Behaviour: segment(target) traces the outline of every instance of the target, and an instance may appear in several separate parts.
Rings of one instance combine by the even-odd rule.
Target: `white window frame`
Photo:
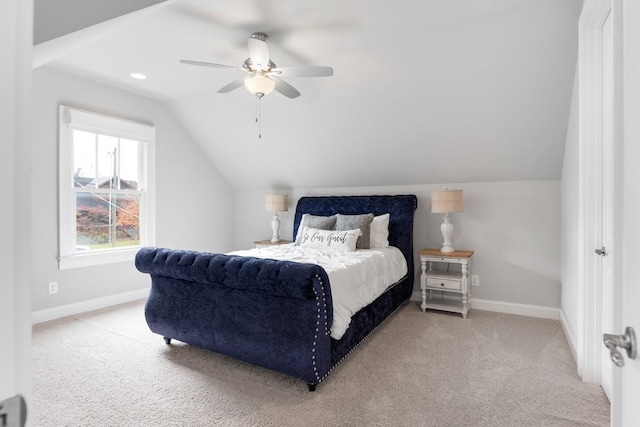
[[[155,246],[155,126],[77,109],[59,104],[59,254],[58,258],[60,270],[122,262],[133,261],[137,252],[142,246]],[[123,248],[111,248],[81,252],[76,251],[76,193],[73,183],[74,154],[73,149],[73,130],[79,130],[138,141],[143,147],[140,162],[143,169],[143,178],[141,183],[140,210],[140,245]]]

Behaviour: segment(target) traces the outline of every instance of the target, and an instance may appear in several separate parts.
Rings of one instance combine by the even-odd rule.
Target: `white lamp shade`
[[[445,190],[432,192],[431,197],[432,206],[431,213],[444,213],[461,212],[464,210],[463,201],[463,190]]]
[[[275,81],[263,75],[258,74],[252,77],[251,77],[244,80],[244,86],[250,93],[254,94],[261,93],[264,95],[266,95],[272,92],[275,86]]]
[[[288,211],[288,196],[280,194],[271,194],[266,196],[265,201],[265,210],[268,212],[281,212]]]

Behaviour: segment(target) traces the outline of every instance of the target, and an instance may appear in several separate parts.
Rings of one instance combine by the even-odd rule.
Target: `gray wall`
[[[468,183],[452,185],[448,187],[464,190],[465,212],[452,215],[455,228],[453,243],[456,249],[474,249],[473,274],[480,275],[480,287],[473,287],[473,298],[491,301],[559,308],[561,291],[560,270],[560,181],[518,181],[512,182]],[[301,196],[309,195],[364,194],[416,194],[418,198],[418,208],[415,215],[414,240],[414,250],[428,247],[439,248],[442,243],[440,228],[443,215],[430,213],[430,195],[432,191],[442,189],[441,185],[426,185],[343,188],[276,190],[289,194],[289,211],[281,214],[281,238],[291,239],[296,200]],[[266,239],[271,236],[270,219],[272,214],[264,211],[264,198],[272,189],[260,191],[242,191],[236,193],[236,245],[238,249],[251,247],[254,240]],[[416,277],[414,291],[419,291],[419,283]]]
[[[57,107],[58,103],[157,125],[156,198],[156,245],[197,250],[226,251],[233,249],[234,225],[233,211],[234,195],[228,184],[206,158],[188,134],[162,103],[140,96],[44,67],[34,71],[33,81],[32,214],[32,310],[36,311],[143,289],[149,287],[149,278],[136,270],[132,262],[59,271],[57,261],[58,249],[57,150],[58,128]],[[50,280],[59,282],[59,294],[48,295],[47,284]]]
[[[270,237],[270,213],[264,212],[264,196],[272,190],[233,192],[228,184],[203,155],[187,133],[162,103],[150,99],[85,80],[48,68],[34,71],[33,111],[34,115],[33,200],[34,211],[32,217],[33,233],[32,258],[34,262],[32,296],[34,311],[76,303],[148,287],[148,278],[138,273],[131,263],[59,271],[57,267],[57,107],[59,103],[154,123],[157,127],[157,246],[221,252],[250,247],[253,241]],[[481,286],[473,289],[473,299],[560,308],[560,181],[514,181],[510,182],[466,183],[449,186],[464,189],[465,213],[452,214],[455,226],[454,247],[475,250],[473,273],[480,275]],[[291,238],[293,213],[297,198],[306,195],[343,194],[417,194],[420,203],[415,218],[414,248],[439,247],[442,239],[439,229],[442,215],[430,214],[430,193],[443,185],[422,184],[401,186],[295,189],[286,191],[290,196],[290,211],[281,215],[281,237]],[[48,281],[59,281],[59,294],[47,295]],[[417,279],[413,289],[420,290]]]

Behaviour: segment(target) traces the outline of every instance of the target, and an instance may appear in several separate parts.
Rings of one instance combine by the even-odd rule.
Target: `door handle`
[[[623,367],[625,363],[623,356],[618,349],[619,348],[625,349],[629,358],[633,360],[636,356],[637,348],[635,333],[633,327],[626,327],[624,335],[603,334],[603,340],[604,344],[610,351],[611,358],[614,364],[619,367]]]
[[[595,253],[598,255],[602,256],[606,256],[607,254],[606,249],[603,245],[601,249],[595,249]]]
[[[0,401],[0,426],[13,427],[24,427],[26,422],[27,410],[25,401],[22,396],[19,395],[12,398]]]

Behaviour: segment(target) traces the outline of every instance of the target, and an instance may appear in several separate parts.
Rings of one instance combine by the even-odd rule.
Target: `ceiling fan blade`
[[[275,85],[274,89],[285,96],[289,98],[295,98],[300,96],[300,92],[293,87],[289,84],[278,78],[273,76],[270,76],[271,79],[275,81]]]
[[[268,37],[265,33],[255,32],[248,38],[248,46],[249,56],[252,64],[256,70],[263,70],[268,68],[269,64],[269,50],[266,41]]]
[[[271,69],[268,74],[276,74],[277,76],[290,77],[316,77],[333,76],[333,68],[329,66],[299,65],[301,66],[291,66],[279,67]]]
[[[250,77],[248,76],[236,80],[226,85],[217,91],[219,93],[227,93],[232,91],[242,86],[244,82],[243,81]]]
[[[248,71],[243,68],[234,66],[225,65],[213,63],[197,61],[187,60],[180,60],[180,63],[191,65],[203,66],[216,68],[231,69],[239,71]]]

